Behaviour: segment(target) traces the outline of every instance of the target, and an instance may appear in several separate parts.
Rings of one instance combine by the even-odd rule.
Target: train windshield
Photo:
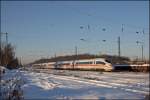
[[[96,61],[96,64],[101,64],[105,65],[105,63],[100,61]]]
[[[106,62],[111,63],[111,61],[109,60],[105,60]]]

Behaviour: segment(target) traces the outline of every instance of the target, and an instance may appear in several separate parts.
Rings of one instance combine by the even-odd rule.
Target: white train
[[[111,63],[108,61],[104,59],[100,58],[95,58],[93,59],[88,59],[78,60],[66,61],[62,61],[52,62],[46,63],[36,64],[33,66],[37,66],[37,65],[41,67],[39,68],[45,68],[43,69],[47,68],[45,69],[49,68],[47,69],[51,68],[54,69],[52,68],[59,69],[74,69],[89,70],[99,70],[110,71],[114,70],[114,69]]]
[[[85,59],[81,60],[69,61],[60,61],[55,64],[55,68],[58,69],[80,69],[83,70],[81,69],[86,70],[99,70],[110,71],[114,70],[113,66],[112,65],[110,62],[104,59],[100,58],[97,58],[93,59]]]

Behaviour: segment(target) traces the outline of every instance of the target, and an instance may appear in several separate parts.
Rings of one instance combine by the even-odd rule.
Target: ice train
[[[79,60],[63,61],[51,62],[47,63],[37,64],[36,65],[40,66],[42,68],[62,69],[73,69],[88,70],[100,70],[109,71],[113,71],[114,69],[111,63],[107,60],[100,58],[95,58],[91,59],[85,59]]]

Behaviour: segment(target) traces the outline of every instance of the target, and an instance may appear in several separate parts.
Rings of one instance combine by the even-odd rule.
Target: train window
[[[105,63],[100,61],[96,61],[96,64],[101,64],[105,65]]]
[[[78,62],[75,64],[92,64],[92,62]]]
[[[61,65],[70,65],[70,63],[64,63]]]
[[[93,62],[89,62],[89,64],[93,64]]]

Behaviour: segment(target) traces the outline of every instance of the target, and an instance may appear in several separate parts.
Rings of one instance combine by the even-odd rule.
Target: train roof
[[[53,64],[57,62],[55,62],[49,62],[46,64]]]
[[[90,59],[79,59],[75,60],[63,61],[59,61],[57,62],[62,62],[66,63],[74,61],[94,61],[92,60],[99,61],[105,61],[105,59],[103,58],[92,58]]]
[[[106,60],[103,58],[93,58],[89,59],[79,59],[80,61],[89,60]]]
[[[33,65],[38,65],[51,64],[55,64],[56,62],[59,63],[63,63],[61,62],[65,63],[69,63],[75,61],[82,61],[80,62],[85,61],[94,61],[92,60],[99,61],[105,61],[105,58],[92,58],[88,59],[80,59],[74,60],[62,61],[50,62],[45,63],[35,64]]]

